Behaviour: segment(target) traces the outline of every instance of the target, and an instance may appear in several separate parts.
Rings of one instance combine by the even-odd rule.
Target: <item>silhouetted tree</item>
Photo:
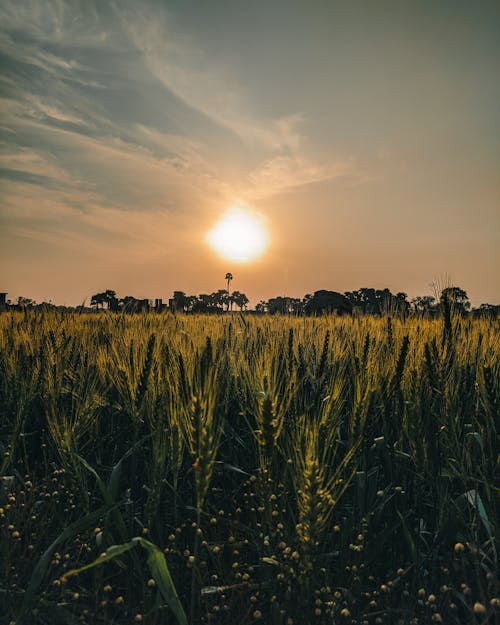
[[[361,288],[356,291],[351,291],[345,292],[345,295],[349,300],[353,307],[360,309],[364,314],[375,314],[379,315],[388,312],[408,312],[410,308],[410,304],[407,300],[407,294],[402,292],[395,295],[387,288],[383,289]]]
[[[17,305],[25,308],[34,306],[36,303],[33,299],[24,297],[23,296],[19,296],[17,300]]]
[[[106,300],[105,293],[98,293],[93,295],[92,294],[90,305],[95,306],[97,310],[100,306],[102,309]]]
[[[112,312],[118,312],[119,310],[119,300],[116,296],[114,297],[110,297],[107,303],[108,305],[108,309]]]
[[[218,308],[220,307],[222,310],[225,305],[227,308],[229,311],[229,305],[228,298],[229,300],[228,291],[221,289],[216,292],[212,293],[210,297],[211,297],[212,305]]]
[[[454,286],[445,288],[441,293],[440,300],[442,306],[445,302],[445,300],[450,304],[455,311],[461,314],[465,314],[470,308],[470,303],[466,291],[456,286]]]
[[[358,308],[364,313],[379,312],[374,309],[378,308],[375,295],[375,289],[366,288],[362,288],[352,292],[348,291],[344,293],[348,299],[353,307]]]
[[[286,297],[279,296],[274,298],[270,298],[267,302],[262,301],[256,306],[256,310],[261,311],[267,310],[271,314],[302,314],[303,304],[301,298]]]
[[[192,303],[191,308],[191,312],[198,313],[207,313],[211,312],[210,307],[210,295],[206,294],[201,294],[196,297]]]
[[[334,291],[320,290],[315,292],[313,296],[309,299],[307,301],[304,307],[304,312],[307,314],[319,314],[336,312],[339,314],[352,313],[352,305],[348,298],[344,295]]]
[[[126,296],[120,300],[120,303],[123,311],[129,313],[147,312],[150,307],[148,299],[138,299],[132,296]]]
[[[185,312],[189,305],[190,301],[188,297],[184,292],[180,291],[174,291],[172,300],[173,298],[174,307],[176,312]]]
[[[426,295],[428,296],[418,296],[411,301],[412,309],[417,313],[428,314],[436,310],[436,302],[435,297]]]
[[[288,297],[288,307],[289,313],[295,315],[299,315],[303,313],[304,304],[302,298]]]
[[[236,304],[240,309],[240,311],[241,311],[245,308],[249,301],[247,297],[244,293],[240,293],[239,291],[233,291],[231,298],[232,303]]]
[[[408,313],[410,310],[410,303],[407,298],[407,294],[403,292],[398,292],[390,301],[390,307],[397,312]]]
[[[116,292],[113,290],[107,290],[104,292],[104,296],[105,304],[106,302],[108,308],[110,308],[110,303],[114,300],[116,300]]]
[[[227,292],[222,289],[218,291],[210,294],[201,294],[197,296],[192,296],[188,298],[191,302],[189,308],[190,312],[197,313],[222,313],[226,304],[227,296]]]
[[[289,309],[289,298],[285,297],[278,296],[278,297],[268,299],[266,307],[267,311],[271,314],[289,314],[290,310]]]
[[[494,318],[500,315],[500,305],[494,305],[486,303],[482,303],[477,309],[473,309],[474,316]]]
[[[103,308],[105,304],[108,308],[112,307],[110,306],[116,299],[116,294],[114,290],[107,290],[103,292],[93,295],[91,299],[91,306],[99,307]]]

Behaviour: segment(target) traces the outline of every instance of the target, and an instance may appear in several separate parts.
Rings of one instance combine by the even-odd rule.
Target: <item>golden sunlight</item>
[[[222,217],[207,234],[207,240],[211,247],[224,259],[243,263],[252,261],[259,257],[267,248],[269,240],[268,234],[261,218],[253,212],[240,208],[233,208]]]

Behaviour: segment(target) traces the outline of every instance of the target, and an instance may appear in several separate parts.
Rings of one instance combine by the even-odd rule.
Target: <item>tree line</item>
[[[248,296],[238,291],[229,292],[228,290],[221,289],[210,294],[188,295],[182,291],[174,291],[173,296],[169,301],[168,308],[176,312],[209,313],[219,313],[237,308],[241,311],[245,310],[249,302]],[[107,309],[113,311],[138,312],[152,308],[161,311],[167,308],[161,299],[154,300],[154,304],[147,299],[140,299],[130,296],[118,298],[114,290],[106,290],[91,297],[91,306],[97,309]]]
[[[357,290],[340,293],[333,291],[320,290],[312,294],[307,294],[303,298],[277,297],[264,301],[259,302],[256,307],[257,311],[262,312],[288,314],[315,314],[328,312],[351,313],[355,311],[365,314],[381,315],[385,313],[398,312],[406,314],[412,312],[432,315],[438,312],[442,303],[446,300],[453,304],[455,311],[464,314],[471,310],[470,302],[466,292],[459,287],[448,287],[443,290],[438,298],[429,295],[416,297],[409,301],[407,294],[403,292],[393,293],[388,289],[361,288]],[[499,308],[488,304],[483,304],[481,310],[487,310]]]
[[[486,303],[472,309],[466,290],[456,286],[451,286],[443,289],[437,296],[425,295],[416,297],[410,300],[405,292],[392,293],[389,289],[362,288],[352,291],[340,292],[325,290],[316,291],[301,298],[283,296],[279,296],[259,301],[252,312],[259,314],[306,315],[314,315],[331,313],[342,314],[362,314],[381,315],[386,313],[393,314],[418,314],[430,316],[439,314],[445,302],[451,305],[456,313],[464,315],[470,313],[474,316],[500,316],[500,306]],[[230,292],[229,285],[232,275],[226,274],[228,288],[218,290],[209,294],[189,295],[182,291],[174,291],[172,296],[165,305],[162,299],[140,299],[133,296],[118,297],[115,291],[110,289],[92,295],[90,302],[91,309],[115,312],[137,313],[150,311],[163,312],[167,310],[174,312],[206,314],[219,314],[233,310],[247,311],[249,300],[246,294],[237,290]],[[74,308],[57,306],[49,302],[38,304],[32,299],[20,296],[15,304],[7,300],[0,309],[54,308],[68,310]],[[79,310],[90,310],[82,305]]]
[[[500,314],[500,305],[482,304],[477,309],[471,309],[471,305],[466,291],[456,285],[443,289],[438,297],[429,295],[418,296],[410,300],[405,292],[393,293],[388,289],[361,288],[357,290],[340,293],[335,291],[321,290],[306,295],[302,298],[279,296],[260,301],[255,307],[255,313],[294,315],[313,315],[329,313],[348,314],[355,312],[363,314],[381,315],[387,313],[437,315],[445,301],[453,306],[455,312],[464,315],[472,311],[475,315],[484,315],[495,316]],[[230,292],[228,287],[208,294],[189,295],[182,291],[174,291],[173,296],[169,301],[168,308],[174,312],[193,313],[220,313],[236,309],[242,311],[247,310],[249,299],[245,294],[237,290]],[[120,310],[132,312],[139,312],[150,308],[149,300],[138,300],[130,296],[118,300],[114,291],[109,290],[91,297],[91,305],[97,308],[106,306],[109,310]],[[160,311],[166,309],[161,300],[155,300],[155,309]]]

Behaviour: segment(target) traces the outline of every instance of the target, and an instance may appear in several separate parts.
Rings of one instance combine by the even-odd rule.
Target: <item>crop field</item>
[[[215,316],[158,314],[64,314],[33,311],[0,314],[0,622],[30,625],[82,624],[235,625],[494,623],[500,621],[500,591],[498,579],[500,377],[498,320],[455,317],[448,309],[443,318],[343,317],[302,318],[232,314]]]

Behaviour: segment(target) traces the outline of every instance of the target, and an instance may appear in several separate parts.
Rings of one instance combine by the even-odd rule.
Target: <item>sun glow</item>
[[[224,259],[243,263],[253,261],[264,252],[268,245],[268,234],[260,217],[249,211],[239,208],[234,208],[225,214],[208,233],[207,240],[211,247]]]

